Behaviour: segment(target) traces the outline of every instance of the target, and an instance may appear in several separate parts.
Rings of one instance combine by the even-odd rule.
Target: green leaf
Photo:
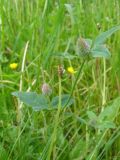
[[[88,44],[90,47],[91,49],[92,43],[92,39],[85,39],[85,40]]]
[[[73,9],[71,4],[64,4],[68,12],[71,14],[73,13]]]
[[[102,123],[98,124],[98,128],[101,130],[108,129],[112,128],[113,130],[116,126],[115,123],[114,123],[110,121],[103,121]]]
[[[12,95],[13,95],[20,99],[20,101],[21,101],[26,104],[26,105],[31,106],[34,111],[47,110],[45,109],[49,110],[56,109],[58,108],[59,100],[59,96],[54,97],[49,105],[47,98],[44,95],[38,94],[35,92],[21,92],[17,91],[19,92],[13,92]],[[64,107],[68,100],[70,96],[71,95],[62,95],[61,102],[61,106]],[[73,104],[74,100],[71,98],[69,102],[66,107],[71,106],[69,105]]]
[[[119,30],[120,30],[120,25],[118,26],[116,26],[112,28],[105,32],[104,32],[97,36],[94,42],[95,45],[102,44],[106,41],[106,39],[112,35],[114,33]]]
[[[99,121],[105,120],[109,121],[113,121],[117,115],[120,108],[120,97],[119,97],[117,98],[116,98],[110,106],[105,107],[105,109],[100,113],[98,119],[99,117]]]
[[[88,114],[89,119],[97,119],[97,117],[95,113],[91,111],[87,111],[87,116]]]
[[[72,24],[74,23],[74,17],[73,12],[73,8],[71,4],[65,4],[65,6],[70,16]]]
[[[61,98],[61,107],[64,107],[68,101],[68,100],[70,96],[69,94],[64,94],[66,95],[62,95]],[[57,96],[53,98],[51,102],[52,109],[53,108],[57,108],[59,104],[59,96]],[[74,103],[74,101],[72,97],[66,107],[68,107]]]
[[[110,57],[110,53],[108,49],[107,49],[105,45],[98,45],[94,46],[91,50],[91,53],[92,57],[100,57],[109,58]]]
[[[45,109],[48,109],[48,102],[45,96],[40,94],[38,94],[34,92],[13,92],[12,95],[16,96],[18,98],[24,103],[29,106],[31,106],[33,110],[38,111]]]

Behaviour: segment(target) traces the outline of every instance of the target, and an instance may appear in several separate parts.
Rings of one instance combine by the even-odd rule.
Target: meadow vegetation
[[[120,0],[27,0],[0,0],[0,160],[120,160],[120,70]]]

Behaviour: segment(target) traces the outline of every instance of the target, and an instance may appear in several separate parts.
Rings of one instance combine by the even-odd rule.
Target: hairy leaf
[[[98,45],[94,46],[91,50],[91,55],[94,57],[100,57],[109,58],[110,57],[110,53],[108,49],[107,49],[105,45]]]
[[[64,94],[66,95],[62,95],[61,100],[61,107],[64,107],[68,101],[68,100],[70,96],[69,94]],[[57,96],[53,98],[51,102],[51,106],[54,108],[58,107],[59,103],[59,96]],[[71,98],[69,102],[66,107],[68,107],[73,104],[74,100]]]
[[[48,103],[46,97],[44,95],[38,94],[34,92],[14,92],[11,94],[17,97],[24,103],[27,105],[32,107],[34,109],[32,110],[40,111],[38,110],[48,109]]]
[[[120,30],[120,25],[118,26],[116,26],[112,28],[105,32],[104,32],[97,36],[94,42],[95,45],[102,44],[106,41],[107,37],[108,38],[114,33],[119,30]]]

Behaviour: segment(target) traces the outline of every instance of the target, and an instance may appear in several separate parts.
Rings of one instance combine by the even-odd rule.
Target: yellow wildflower
[[[16,69],[18,67],[18,63],[12,63],[8,66],[12,69]]]
[[[76,72],[73,67],[68,67],[67,69],[68,73],[72,74],[76,73]]]

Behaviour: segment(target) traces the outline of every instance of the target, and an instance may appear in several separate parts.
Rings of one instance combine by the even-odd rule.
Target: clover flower
[[[52,89],[50,87],[47,83],[44,83],[42,86],[42,93],[45,95],[50,95],[52,93]]]
[[[9,66],[10,68],[14,70],[18,67],[18,63],[11,63]]]
[[[87,41],[83,38],[80,38],[77,40],[76,49],[78,55],[83,57],[89,55],[90,51],[90,46]]]

